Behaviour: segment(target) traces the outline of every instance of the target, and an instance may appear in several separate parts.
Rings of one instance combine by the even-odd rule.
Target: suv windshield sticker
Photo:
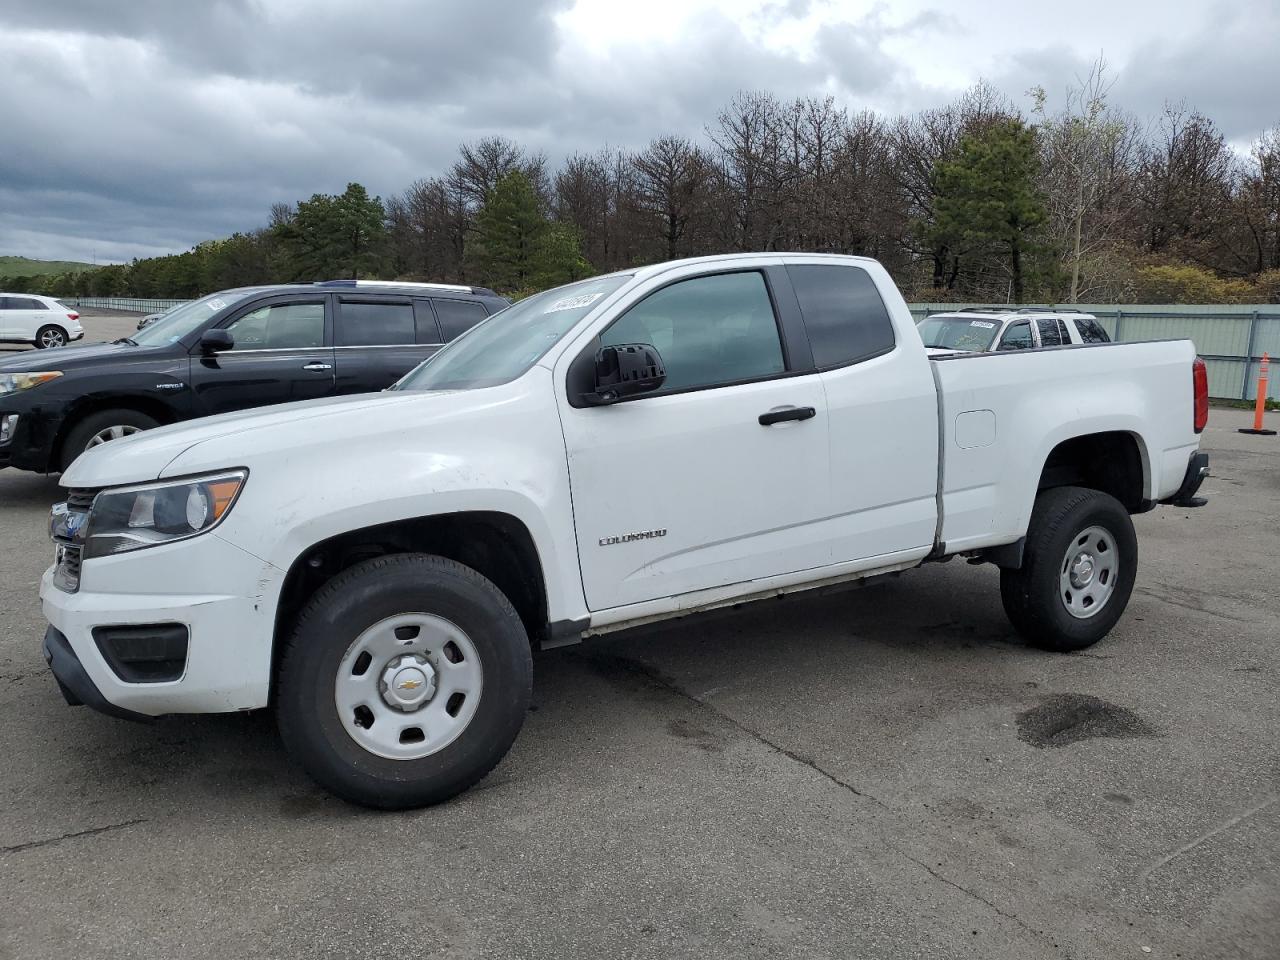
[[[986,329],[990,329],[996,326],[994,322],[983,321],[979,320],[974,320],[970,322],[970,326]]]
[[[587,306],[603,296],[603,293],[597,292],[596,293],[584,294],[566,298],[559,300],[550,305],[545,312],[548,313],[572,309],[576,309]]]

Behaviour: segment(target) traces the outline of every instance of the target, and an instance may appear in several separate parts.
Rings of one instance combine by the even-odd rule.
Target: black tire
[[[156,419],[134,410],[126,409],[109,409],[89,415],[74,426],[68,434],[61,448],[60,463],[61,468],[64,472],[77,457],[87,449],[90,442],[97,434],[115,427],[121,427],[130,430],[150,430],[160,425]]]
[[[365,561],[343,572],[320,589],[305,606],[281,656],[277,690],[277,719],[283,742],[309,775],[330,792],[355,804],[382,809],[406,809],[439,803],[464,791],[486,776],[508,751],[523,724],[532,692],[532,650],[523,623],[507,598],[493,583],[471,568],[442,557],[423,554],[396,554]],[[334,696],[336,674],[349,647],[366,629],[384,619],[412,612],[433,614],[449,620],[466,633],[478,652],[483,669],[483,690],[473,717],[455,740],[429,756],[407,760],[388,759],[363,748],[344,728]]]
[[[37,331],[35,340],[33,345],[38,349],[48,349],[66,346],[69,341],[68,332],[59,325],[44,325]]]
[[[1096,490],[1077,487],[1061,487],[1044,491],[1037,497],[1029,525],[1021,568],[1001,570],[1001,596],[1008,619],[1029,644],[1046,650],[1066,652],[1087,648],[1105,637],[1125,611],[1135,581],[1138,555],[1136,538],[1129,513],[1114,497]],[[1115,545],[1119,558],[1111,593],[1095,613],[1083,618],[1072,615],[1060,586],[1071,548],[1083,532],[1095,526],[1105,530]]]

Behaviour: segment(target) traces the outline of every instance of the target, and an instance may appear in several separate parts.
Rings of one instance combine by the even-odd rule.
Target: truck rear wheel
[[[311,777],[328,790],[353,803],[385,809],[405,809],[441,802],[469,788],[489,773],[508,751],[523,723],[531,695],[532,662],[528,636],[516,611],[497,587],[476,571],[450,559],[424,554],[395,554],[362,562],[329,581],[306,605],[281,657],[277,703],[278,722],[283,741]]]
[[[1087,648],[1106,636],[1124,612],[1136,578],[1137,542],[1129,512],[1112,496],[1095,490],[1077,487],[1061,487],[1043,491],[1036,500],[1028,530],[1021,568],[1001,570],[1001,595],[1005,610],[1014,627],[1032,645],[1062,653]]]

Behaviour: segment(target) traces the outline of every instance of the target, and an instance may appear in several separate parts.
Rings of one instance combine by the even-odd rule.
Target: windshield
[[[130,336],[138,345],[159,346],[176,342],[199,327],[216,312],[246,297],[254,291],[245,289],[219,292],[172,308],[156,321]]]
[[[920,321],[917,328],[926,347],[979,352],[988,350],[998,332],[1000,326],[998,322],[979,318],[961,317],[932,316]]]
[[[406,375],[390,389],[419,391],[476,389],[506,383],[524,374],[562,337],[602,299],[625,283],[631,277],[614,275],[564,286],[532,296],[506,308],[476,326]]]

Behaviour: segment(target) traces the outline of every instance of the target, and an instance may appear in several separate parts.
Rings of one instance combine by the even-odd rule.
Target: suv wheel
[[[68,434],[62,448],[61,469],[65,472],[76,458],[89,449],[159,426],[159,422],[153,418],[137,411],[126,409],[112,409],[92,414],[80,421]]]
[[[47,325],[38,329],[34,343],[36,349],[48,349],[62,347],[68,343],[68,334],[63,328],[56,325]]]
[[[1009,620],[1030,644],[1046,649],[1064,652],[1087,648],[1108,634],[1124,612],[1136,579],[1137,543],[1130,515],[1114,497],[1095,490],[1076,487],[1062,487],[1043,491],[1036,500],[1027,534],[1021,570],[1001,570],[1001,596]]]
[[[336,795],[357,804],[386,809],[416,808],[449,799],[485,777],[507,752],[523,723],[531,693],[532,664],[529,639],[517,612],[497,587],[475,570],[445,558],[422,554],[396,554],[362,562],[329,581],[306,605],[283,652],[278,678],[277,713],[282,740],[312,778]]]

